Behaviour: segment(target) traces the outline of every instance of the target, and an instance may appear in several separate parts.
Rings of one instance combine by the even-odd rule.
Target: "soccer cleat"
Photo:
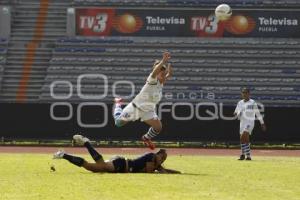
[[[63,150],[61,150],[57,151],[57,152],[53,154],[53,159],[62,159],[65,153]]]
[[[252,160],[251,157],[247,157],[246,160],[251,161]]]
[[[76,135],[75,136],[74,134],[73,139],[75,142],[76,143],[81,145],[85,143],[86,142],[90,142],[90,140],[88,138],[78,134]]]
[[[152,150],[156,149],[155,148],[155,144],[149,139],[144,136],[142,138],[143,143],[147,146]]]
[[[240,158],[237,160],[245,160],[245,155],[240,155]]]
[[[116,97],[115,99],[114,97],[114,102],[115,104],[119,104],[122,105],[123,101],[123,99],[118,97]]]

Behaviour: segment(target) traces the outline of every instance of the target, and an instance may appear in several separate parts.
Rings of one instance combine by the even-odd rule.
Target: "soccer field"
[[[300,157],[263,157],[259,156],[255,157],[253,161],[237,161],[235,156],[169,156],[165,166],[171,168],[177,169],[185,173],[177,175],[169,174],[95,174],[74,166],[63,160],[51,160],[52,154],[16,154],[0,153],[0,188],[1,200],[10,200],[25,199],[32,200],[63,199],[82,200],[87,199],[91,200],[102,199],[106,200],[135,199],[163,200],[164,199],[177,200],[190,199],[205,200],[213,200],[217,199],[228,200],[271,200],[280,200],[284,199],[291,200],[300,200]],[[54,164],[56,168],[56,172],[50,172],[50,164]],[[87,154],[83,154],[86,159],[92,160]],[[106,159],[112,155],[105,155]]]

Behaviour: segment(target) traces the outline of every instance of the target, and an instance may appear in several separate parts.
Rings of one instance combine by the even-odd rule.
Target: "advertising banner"
[[[300,37],[300,27],[299,23],[300,17],[300,12],[296,10],[234,10],[231,18],[225,21],[220,21],[215,18],[213,10],[189,9],[162,9],[112,8],[76,8],[76,35],[87,36],[132,36],[187,37],[276,37],[293,38]]]

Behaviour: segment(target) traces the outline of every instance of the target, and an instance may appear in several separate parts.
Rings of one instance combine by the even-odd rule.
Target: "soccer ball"
[[[218,20],[223,21],[227,20],[231,17],[232,13],[231,7],[229,5],[225,4],[220,4],[215,10],[215,16],[216,16]]]

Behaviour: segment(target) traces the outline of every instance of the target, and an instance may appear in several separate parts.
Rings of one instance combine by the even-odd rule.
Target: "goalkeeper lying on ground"
[[[88,138],[84,137],[81,135],[74,135],[73,138],[77,144],[83,144],[88,150],[93,159],[94,159],[95,163],[90,163],[86,161],[82,158],[68,154],[61,150],[55,153],[53,157],[55,159],[63,159],[67,160],[73,164],[78,166],[83,167],[87,170],[94,172],[99,172],[122,173],[152,173],[156,172],[161,173],[180,173],[179,171],[163,168],[162,164],[167,158],[166,150],[162,149],[155,153],[147,153],[137,158],[133,159],[127,159],[121,156],[116,156],[110,159],[111,160],[104,161],[102,155],[97,152],[92,146]]]

